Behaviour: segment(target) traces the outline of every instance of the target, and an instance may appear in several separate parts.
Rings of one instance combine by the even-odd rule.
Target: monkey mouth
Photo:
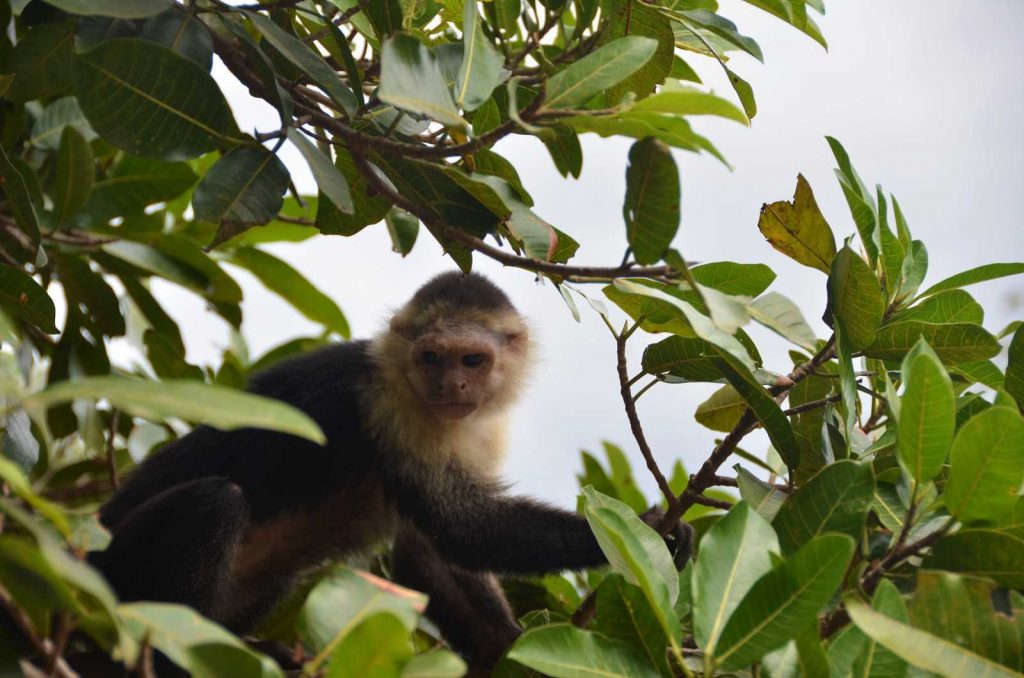
[[[455,420],[462,419],[473,413],[477,408],[476,403],[444,402],[427,402],[426,407],[431,413],[440,418]]]

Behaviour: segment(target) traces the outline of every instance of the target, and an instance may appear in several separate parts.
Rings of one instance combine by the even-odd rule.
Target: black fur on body
[[[490,379],[505,389],[472,415],[457,421],[438,422],[420,410],[402,376],[410,345],[427,324],[456,311],[461,324],[499,317],[498,325],[522,322],[502,292],[480,276],[446,274],[427,284],[392,321],[392,328],[374,340],[334,345],[285,361],[254,376],[249,390],[299,407],[320,425],[328,441],[324,446],[283,433],[254,429],[223,431],[203,426],[156,452],[134,472],[101,511],[101,521],[114,533],[111,545],[93,558],[123,600],[157,600],[184,603],[240,633],[252,628],[292,587],[298,576],[324,562],[379,548],[392,539],[395,579],[430,595],[427,611],[450,643],[479,667],[492,664],[521,631],[491,573],[535,574],[598,565],[605,560],[586,521],[575,514],[506,493],[487,462],[492,451],[466,448],[490,442],[524,369],[504,375],[497,367]],[[508,330],[509,342],[526,339]]]

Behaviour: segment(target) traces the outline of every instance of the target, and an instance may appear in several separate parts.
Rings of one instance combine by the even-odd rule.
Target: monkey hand
[[[669,533],[662,535],[671,554],[676,568],[680,570],[684,567],[692,555],[694,532],[692,526],[680,519],[675,524]],[[639,516],[644,523],[656,530],[666,513],[656,504]]]

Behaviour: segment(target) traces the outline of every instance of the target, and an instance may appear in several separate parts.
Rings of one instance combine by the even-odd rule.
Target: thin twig
[[[717,499],[693,492],[687,488],[679,498],[687,497],[691,498],[692,502],[695,504],[722,509],[727,511],[733,507],[733,503],[726,500]]]
[[[106,448],[106,461],[108,473],[111,485],[114,490],[119,489],[119,482],[115,456],[115,448],[114,441],[120,421],[120,410],[115,408],[112,412],[108,438]]]
[[[153,659],[153,650],[148,631],[142,644],[133,672],[142,678],[156,678]]]
[[[917,555],[922,551],[930,547],[948,534],[956,521],[951,517],[949,521],[937,530],[911,543],[894,547],[887,555],[866,573],[862,577],[859,583],[862,591],[869,597],[873,594],[885,573],[893,569],[907,559]],[[824,640],[830,637],[838,630],[850,622],[850,618],[845,608],[840,607],[835,610],[822,621],[819,634]]]
[[[841,400],[842,394],[835,394],[819,400],[810,401],[783,411],[786,416],[790,416],[817,409],[823,407],[827,404]]]
[[[667,479],[658,465],[644,433],[636,408],[635,401],[630,388],[626,354],[626,344],[631,331],[626,331],[616,336],[616,350],[617,362],[616,366],[620,387],[620,394],[633,436],[644,458],[647,468],[655,479],[661,492],[668,504],[670,510],[676,507],[679,501],[669,484]],[[675,527],[673,523],[665,526],[664,531],[659,530],[662,535],[666,535]],[[631,329],[635,330],[639,323],[635,323]]]
[[[31,621],[26,614],[14,601],[5,588],[0,587],[0,605],[24,636],[47,662],[52,661],[52,667],[51,674],[60,678],[78,678],[78,675],[57,652],[53,642],[46,638],[40,637],[36,632]]]
[[[46,663],[46,670],[48,675],[53,676],[57,675],[56,668],[57,661],[60,661],[65,650],[74,626],[71,616],[67,612],[63,612],[56,616],[54,627],[54,638],[53,649]]]
[[[716,486],[738,488],[738,480],[735,478],[717,475],[716,476],[713,484]],[[772,488],[779,491],[787,493],[791,492],[791,490],[788,486],[775,483],[768,483]]]

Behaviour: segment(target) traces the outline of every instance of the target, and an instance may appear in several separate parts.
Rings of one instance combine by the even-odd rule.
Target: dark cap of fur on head
[[[420,288],[411,301],[411,306],[422,309],[437,305],[442,305],[466,310],[477,309],[484,311],[505,310],[516,310],[505,293],[484,276],[474,273],[465,274],[455,271],[438,275]]]

